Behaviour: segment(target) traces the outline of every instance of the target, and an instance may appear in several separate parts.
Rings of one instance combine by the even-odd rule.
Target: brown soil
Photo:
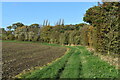
[[[3,74],[2,78],[5,79],[10,79],[16,75],[17,75],[23,71],[24,70],[29,69],[33,67],[42,66],[50,62],[51,62],[56,59],[60,57],[66,52],[66,48],[56,47],[51,46],[41,45],[37,43],[21,43],[7,42],[3,42],[2,49],[2,60],[3,64],[2,68],[3,70]]]

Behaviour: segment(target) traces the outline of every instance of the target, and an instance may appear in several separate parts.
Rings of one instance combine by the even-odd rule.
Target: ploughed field
[[[3,42],[2,45],[2,58],[3,64],[2,66],[3,74],[2,78],[5,79],[9,79],[17,75],[23,71],[24,70],[26,70],[39,66],[47,65],[46,64],[51,62],[60,57],[66,52],[66,48],[53,46],[43,45],[42,45],[38,43],[23,43],[7,42]]]

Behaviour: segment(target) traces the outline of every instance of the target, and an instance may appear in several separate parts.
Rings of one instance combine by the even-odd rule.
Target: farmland
[[[119,74],[117,69],[115,69],[115,66],[112,66],[107,63],[108,62],[103,61],[98,57],[93,55],[91,52],[87,51],[85,47],[77,46],[71,47],[73,46],[67,46],[70,48],[69,52],[62,57],[58,60],[49,65],[46,66],[41,69],[37,69],[31,72],[26,73],[18,76],[18,78],[25,79],[37,79],[35,80],[42,78],[52,78],[56,79],[65,78],[118,78],[118,74]]]
[[[5,78],[9,79],[20,73],[24,70],[27,70],[33,68],[37,66],[41,66],[46,65],[46,64],[51,62],[60,57],[63,56],[66,51],[66,48],[59,47],[49,46],[43,45],[36,43],[23,43],[7,42],[3,42],[2,47],[2,53],[3,69],[3,79],[7,79]]]

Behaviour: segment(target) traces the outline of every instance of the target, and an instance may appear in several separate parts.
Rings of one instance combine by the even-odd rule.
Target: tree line
[[[22,23],[15,23],[7,27],[8,31],[3,28],[1,28],[2,34],[0,38],[3,40],[11,40],[30,41],[35,41],[51,43],[59,44],[64,45],[81,45],[90,47],[95,49],[96,52],[99,52],[103,54],[120,54],[120,33],[119,35],[120,28],[119,24],[120,20],[119,15],[120,17],[120,11],[119,7],[120,3],[118,2],[105,2],[101,3],[98,3],[98,5],[90,8],[87,10],[83,18],[83,20],[90,24],[82,23],[74,25],[70,24],[71,25],[64,25],[64,20],[60,19],[54,26],[51,26],[49,21],[47,20],[44,21],[42,25],[37,24],[25,25]]]

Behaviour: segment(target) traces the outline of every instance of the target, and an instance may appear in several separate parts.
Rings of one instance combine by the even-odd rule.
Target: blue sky
[[[3,2],[98,2],[99,1],[99,2],[103,0],[1,0]],[[109,1],[110,0],[108,0],[108,1]],[[112,1],[113,1],[114,0],[112,0]]]
[[[64,19],[66,25],[67,24],[75,24],[82,23],[83,21],[82,19],[87,9],[88,9],[93,6],[97,5],[97,2],[3,2],[2,5],[2,27],[5,27],[17,22],[22,22],[24,24],[29,25],[35,23],[42,24],[44,20],[48,19],[51,23],[52,25],[60,19]]]

